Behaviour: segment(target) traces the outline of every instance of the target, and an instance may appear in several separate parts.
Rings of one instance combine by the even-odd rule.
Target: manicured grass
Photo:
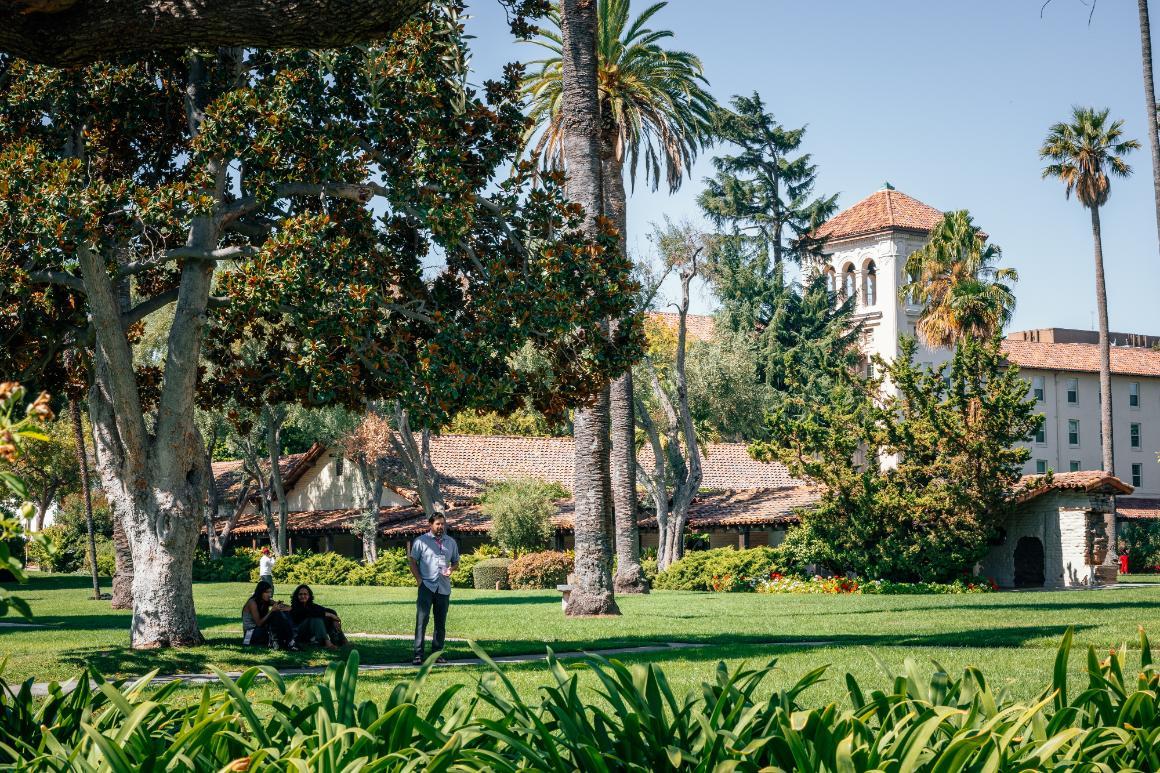
[[[717,661],[763,663],[776,656],[789,682],[818,665],[832,664],[832,677],[819,691],[831,698],[843,693],[841,674],[848,671],[876,686],[885,686],[874,656],[896,670],[908,656],[926,664],[934,659],[953,672],[971,664],[982,668],[993,684],[1007,686],[1016,697],[1029,698],[1050,680],[1051,663],[1060,637],[1069,626],[1075,629],[1078,652],[1093,644],[1100,653],[1134,641],[1138,624],[1160,639],[1160,586],[1119,590],[1009,593],[957,596],[810,596],[658,592],[646,597],[621,597],[622,618],[564,619],[557,593],[549,591],[454,591],[449,622],[449,636],[474,639],[491,654],[543,653],[547,645],[558,651],[692,641],[704,647],[654,654],[621,655],[618,659],[635,662],[663,662],[676,689],[692,689],[711,676]],[[244,584],[198,584],[194,593],[207,646],[182,650],[138,652],[127,649],[128,613],[109,610],[107,602],[90,601],[84,577],[34,575],[30,585],[21,588],[43,629],[0,627],[0,655],[9,658],[4,676],[11,682],[33,677],[40,681],[72,677],[85,663],[119,677],[157,669],[165,673],[205,671],[212,665],[233,670],[264,663],[281,667],[324,664],[329,658],[321,650],[296,654],[241,647],[239,612],[251,586]],[[414,593],[411,589],[315,587],[319,602],[338,609],[348,632],[409,634],[413,627]],[[353,639],[364,664],[409,660],[410,641]],[[521,690],[533,690],[551,679],[542,663],[505,667]],[[437,669],[430,677],[431,693],[448,684],[478,680],[484,668]],[[364,675],[362,695],[373,698],[413,671]],[[448,657],[470,655],[466,643],[450,643]],[[1073,674],[1078,678],[1084,657],[1073,657]],[[283,599],[291,588],[277,589]]]

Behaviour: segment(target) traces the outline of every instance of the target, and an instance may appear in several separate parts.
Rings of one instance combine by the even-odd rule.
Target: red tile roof
[[[686,319],[686,329],[688,339],[694,341],[710,341],[714,334],[714,318],[710,315],[687,314]],[[664,325],[672,331],[674,335],[679,331],[679,315],[675,312],[667,312],[653,311],[648,313],[648,317],[653,321]]]
[[[1125,520],[1160,519],[1160,498],[1134,497],[1118,497],[1116,503],[1116,511],[1119,519]]]
[[[530,477],[558,483],[570,490],[573,484],[574,446],[572,437],[550,438],[503,436],[445,435],[431,438],[432,463],[441,476],[440,484],[446,499],[458,502],[475,499],[490,482]],[[745,443],[718,443],[702,445],[703,489],[757,489],[799,486],[802,482],[793,478],[783,464],[759,462],[750,458]],[[646,467],[651,465],[651,450],[645,446],[639,462]]]
[[[1019,340],[1003,339],[1002,348],[1008,360],[1021,368],[1096,373],[1100,370],[1099,351],[1098,344],[1078,343],[1047,343]],[[1111,370],[1114,375],[1160,377],[1160,351],[1137,347],[1111,347]]]
[[[246,479],[242,460],[229,460],[211,463],[212,473],[215,479],[219,501],[223,504],[231,502],[240,494]],[[282,455],[279,460],[279,467],[287,491],[325,452],[325,447],[319,444],[315,444],[305,452],[297,454]],[[262,464],[263,471],[268,471],[269,465],[268,461]]]
[[[782,526],[797,522],[796,510],[815,504],[821,494],[816,488],[793,487],[774,490],[722,491],[697,494],[690,508],[688,525],[694,529],[723,528],[753,526]],[[308,535],[348,532],[360,511],[356,509],[297,512],[288,515],[288,530],[291,534]],[[380,511],[379,534],[386,539],[410,537],[427,532],[428,524],[423,509],[416,507],[384,508]],[[472,504],[451,508],[445,514],[448,530],[454,534],[481,534],[489,532],[490,520],[478,505]],[[233,532],[237,536],[264,535],[267,531],[261,514],[251,513],[241,517]],[[568,499],[558,502],[559,510],[553,520],[556,530],[572,531],[573,500]],[[642,510],[640,527],[647,530],[657,528],[655,519]]]
[[[877,233],[890,230],[901,230],[928,233],[942,220],[944,213],[897,190],[887,188],[874,193],[833,217],[814,232],[816,237],[832,241]]]
[[[1135,489],[1112,475],[1100,470],[1054,473],[1048,483],[1046,476],[1034,475],[1024,475],[1014,488],[1015,501],[1021,503],[1034,499],[1049,492],[1063,490],[1105,494],[1129,494]]]

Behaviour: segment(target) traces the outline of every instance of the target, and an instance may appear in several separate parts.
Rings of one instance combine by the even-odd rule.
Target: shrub
[[[513,560],[505,558],[490,558],[477,562],[472,571],[474,585],[475,589],[508,589],[508,569]]]
[[[473,569],[476,564],[486,559],[499,557],[501,553],[500,549],[494,545],[486,544],[480,545],[472,554],[461,555],[459,566],[452,574],[450,579],[453,587],[470,588],[474,587]]]
[[[551,484],[532,479],[521,479],[498,483],[490,486],[481,501],[483,513],[491,519],[490,538],[506,552],[512,555],[543,550],[548,546],[554,533],[552,519],[557,512],[556,500],[566,496],[566,492],[557,484]]]
[[[53,518],[53,525],[62,527],[68,533],[77,535],[87,540],[87,525],[83,493],[75,493],[64,496]],[[100,489],[94,488],[92,494],[94,534],[112,539],[113,534],[113,523],[111,509],[104,494]]]
[[[822,567],[834,568],[834,559],[825,542],[817,536],[807,522],[789,528],[784,539],[777,547],[783,565],[787,572],[803,576],[808,576],[815,573]]]
[[[885,595],[923,595],[987,593],[998,589],[993,580],[976,577],[966,580],[959,580],[949,583],[919,582],[910,583],[885,580],[862,580],[844,577],[813,577],[808,579],[774,574],[770,579],[757,584],[756,590],[760,593]]]
[[[102,535],[95,537],[97,572],[100,577],[112,577],[115,573],[116,563],[114,542],[110,539]],[[91,573],[88,551],[86,547],[84,555],[82,568],[85,573]]]
[[[416,678],[401,681],[378,702],[358,699],[358,650],[343,663],[332,663],[318,683],[305,687],[272,680],[273,698],[259,700],[250,694],[260,669],[250,668],[235,681],[223,675],[224,687],[205,686],[198,701],[176,693],[178,681],[158,686],[132,682],[116,688],[92,669],[84,671],[72,691],[53,686],[44,698],[0,683],[0,765],[6,769],[66,770],[73,769],[145,770],[158,767],[158,760],[181,760],[180,768],[192,770],[322,769],[588,770],[596,767],[645,770],[889,770],[893,771],[1156,770],[1160,712],[1155,711],[1160,672],[1143,631],[1131,663],[1124,647],[1102,657],[1088,650],[1086,690],[1073,690],[1068,683],[1072,631],[1064,636],[1039,698],[1029,704],[1013,701],[975,666],[956,676],[939,668],[927,673],[909,658],[899,674],[873,686],[846,675],[847,697],[821,706],[809,690],[824,678],[824,666],[789,684],[776,661],[758,667],[746,664],[729,673],[724,665],[681,700],[668,694],[674,675],[655,662],[630,667],[614,660],[589,659],[609,705],[632,709],[614,712],[593,703],[579,685],[587,669],[565,668],[549,653],[547,665],[557,684],[536,693],[496,689],[505,675],[488,659],[493,676],[433,693],[424,669]],[[415,711],[429,702],[436,706],[457,705],[456,711]]]
[[[1126,522],[1119,525],[1119,553],[1128,555],[1129,572],[1141,572],[1152,571],[1160,562],[1160,521],[1150,520],[1146,521]]]
[[[314,553],[304,552],[284,557],[275,562],[274,577],[276,583],[295,584],[343,585],[348,584],[349,577],[359,568],[359,564],[352,559],[335,552]]]
[[[85,550],[84,541],[81,536],[58,525],[52,525],[44,528],[29,540],[27,548],[28,561],[37,565],[43,571],[70,573],[75,572],[82,566]]]
[[[405,587],[414,587],[416,583],[410,571],[407,553],[404,548],[395,548],[380,551],[378,559],[373,564],[363,564],[351,571],[347,578],[346,584],[353,585]]]
[[[784,572],[777,548],[759,547],[745,550],[726,548],[689,552],[681,559],[656,576],[653,587],[658,589],[679,590],[708,590],[731,591],[752,590],[756,581],[768,578],[772,572]]]
[[[557,585],[564,584],[573,567],[574,561],[573,553],[568,552],[544,551],[536,553],[528,553],[514,560],[508,568],[508,578],[512,589],[555,589]]]
[[[657,560],[654,553],[653,557],[642,558],[641,564],[644,577],[650,587],[655,587],[655,583],[658,573]]]
[[[193,580],[198,581],[221,582],[237,582],[256,581],[259,551],[246,548],[237,548],[232,555],[226,555],[216,560],[212,559],[207,551],[199,549],[195,554],[193,568]]]

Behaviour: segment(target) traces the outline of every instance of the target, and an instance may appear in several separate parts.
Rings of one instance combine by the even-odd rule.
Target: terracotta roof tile
[[[687,314],[686,319],[686,325],[687,337],[691,340],[706,342],[712,340],[714,333],[714,318],[710,315]],[[665,312],[653,311],[648,313],[648,317],[653,321],[664,325],[676,334],[679,327],[679,315],[674,312]]]
[[[903,230],[928,233],[942,220],[944,213],[897,190],[888,188],[877,191],[830,219],[815,231],[814,236],[832,241],[891,230]]]
[[[455,502],[477,498],[490,482],[530,477],[558,483],[570,490],[573,484],[574,446],[572,437],[550,438],[499,436],[445,435],[431,438],[431,460],[441,477],[440,483],[446,498]],[[748,489],[779,488],[801,485],[781,463],[757,462],[750,457],[745,444],[737,443],[705,444],[702,449],[703,489]],[[651,451],[646,447],[640,460],[641,465],[651,465]]]
[[[1004,339],[1002,349],[1008,360],[1022,368],[1094,373],[1100,372],[1098,344],[1078,343],[1049,343]],[[1160,377],[1160,351],[1138,347],[1111,347],[1111,372],[1116,375]]]
[[[1160,519],[1160,498],[1134,497],[1118,497],[1116,503],[1116,511],[1119,519],[1124,520]]]
[[[245,477],[242,460],[229,460],[211,463],[212,473],[215,479],[219,501],[222,503],[233,502],[241,492]],[[279,460],[279,466],[287,491],[323,454],[326,448],[318,443],[305,452],[297,454],[282,455]],[[269,463],[265,462],[262,466],[263,471],[269,470]]]
[[[1035,475],[1024,475],[1013,489],[1016,502],[1022,503],[1038,497],[1051,491],[1065,490],[1095,493],[1130,494],[1134,489],[1116,477],[1101,470],[1053,473],[1050,484],[1044,484],[1045,476]]]

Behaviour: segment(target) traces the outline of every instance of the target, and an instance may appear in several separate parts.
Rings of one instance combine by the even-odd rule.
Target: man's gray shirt
[[[456,541],[445,533],[440,541],[429,532],[413,540],[410,556],[416,561],[423,584],[431,591],[444,595],[450,595],[451,591],[450,577],[442,575],[441,570],[444,566],[452,567],[459,562],[459,551]]]

